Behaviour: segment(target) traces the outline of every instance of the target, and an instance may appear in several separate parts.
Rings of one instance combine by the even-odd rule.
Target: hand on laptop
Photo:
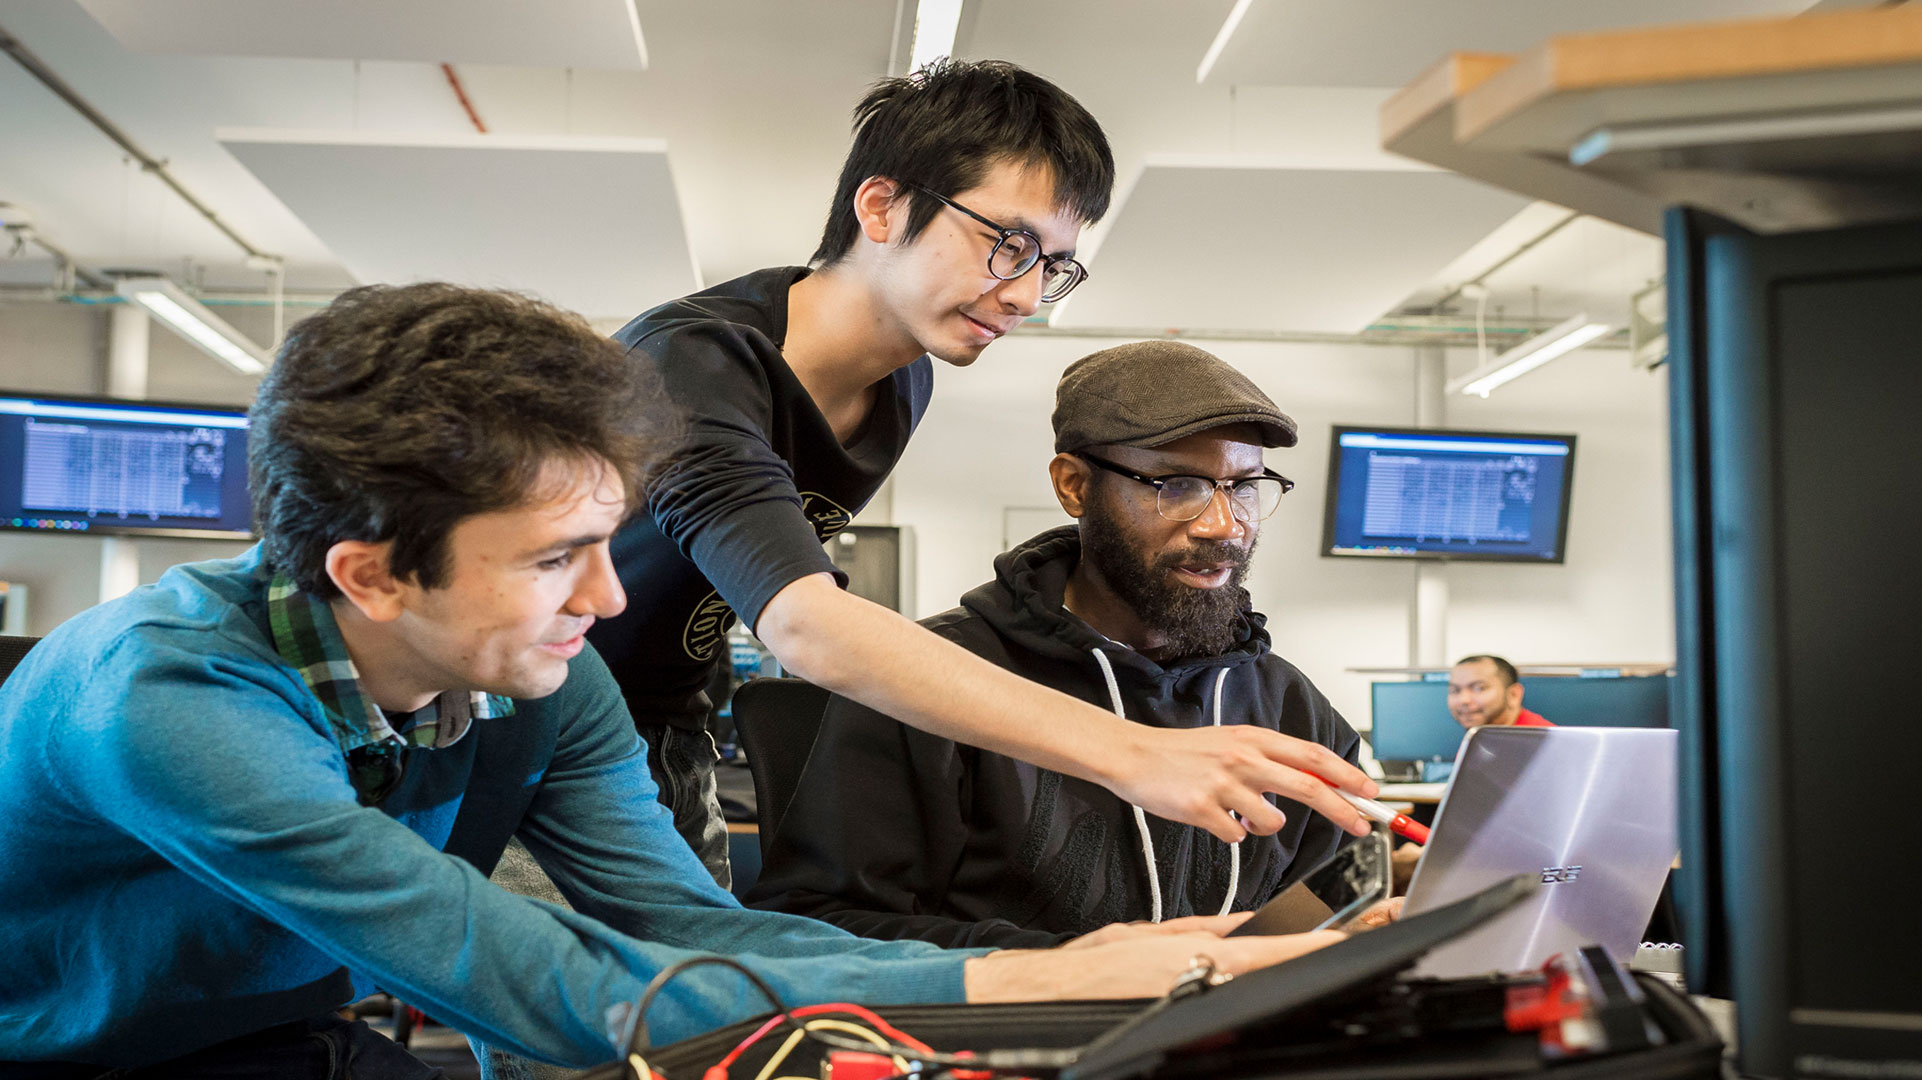
[[[1380,901],[1364,911],[1349,924],[1350,928],[1358,931],[1383,927],[1399,919],[1405,898],[1397,896]]]
[[[1337,931],[1319,931],[1305,934],[1225,938],[1204,930],[1176,930],[1165,932],[1131,928],[1117,940],[1052,950],[1006,950],[967,960],[965,971],[966,998],[969,1003],[1023,1001],[1151,998],[1165,994],[1204,957],[1219,975],[1237,975],[1289,960],[1342,940],[1347,936]],[[1072,958],[1061,955],[1064,950],[1073,951]]]

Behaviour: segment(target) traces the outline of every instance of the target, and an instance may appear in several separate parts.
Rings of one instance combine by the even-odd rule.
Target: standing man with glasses
[[[726,630],[743,617],[789,672],[930,732],[994,750],[1113,789],[1158,816],[1199,826],[1227,840],[1284,827],[1263,792],[1283,792],[1360,834],[1366,822],[1303,770],[1312,770],[1365,795],[1373,783],[1320,745],[1252,730],[1180,733],[1124,724],[1102,710],[1010,675],[881,607],[850,595],[820,544],[844,528],[886,479],[928,404],[937,360],[957,368],[1088,276],[1072,256],[1082,227],[1107,211],[1113,182],[1113,156],[1096,121],[1062,89],[1010,63],[949,61],[875,86],[857,107],[854,138],[812,266],[763,270],[648,311],[616,335],[636,360],[654,368],[690,419],[690,439],[612,546],[616,566],[632,600],[625,614],[598,622],[589,638],[606,658],[649,745],[649,763],[679,829],[721,883],[730,880],[703,689],[713,666],[726,658]]]
[[[1175,342],[1144,342],[1098,352],[1068,367],[1058,387],[1051,479],[1060,504],[1079,524],[1046,532],[996,559],[996,579],[967,593],[960,607],[925,621],[929,630],[997,666],[1124,717],[1143,730],[1265,729],[1316,744],[1353,762],[1359,737],[1299,670],[1272,652],[1264,621],[1241,586],[1263,521],[1274,513],[1293,483],[1263,465],[1262,448],[1295,445],[1296,424],[1239,372],[1201,349]],[[947,946],[1046,947],[1113,923],[1251,910],[1339,848],[1342,831],[1289,802],[1282,831],[1225,845],[1200,829],[1153,817],[1095,784],[906,727],[845,698],[835,698],[749,904],[818,918],[867,937],[924,939]]]

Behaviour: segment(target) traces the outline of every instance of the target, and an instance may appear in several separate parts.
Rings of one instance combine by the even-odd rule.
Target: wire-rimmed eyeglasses
[[[1180,474],[1151,477],[1142,475],[1094,455],[1076,452],[1076,456],[1100,468],[1156,489],[1158,514],[1166,520],[1184,522],[1193,520],[1205,512],[1217,490],[1227,491],[1229,509],[1237,521],[1245,523],[1265,520],[1275,512],[1282,498],[1295,486],[1292,480],[1265,468],[1261,476],[1223,479]]]
[[[1041,240],[1030,230],[1006,227],[932,190],[917,184],[908,186],[973,219],[997,234],[997,241],[989,256],[988,267],[991,274],[999,280],[1013,280],[1021,277],[1039,263],[1043,266],[1041,302],[1054,302],[1063,298],[1089,276],[1085,267],[1073,258],[1044,255]]]

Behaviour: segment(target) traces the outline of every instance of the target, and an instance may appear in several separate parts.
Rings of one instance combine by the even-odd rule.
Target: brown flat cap
[[[1153,340],[1122,345],[1090,354],[1067,367],[1058,384],[1053,421],[1057,453],[1098,445],[1159,446],[1203,430],[1247,422],[1260,427],[1264,447],[1291,447],[1297,444],[1297,425],[1243,374],[1217,357],[1188,343],[1166,340]]]

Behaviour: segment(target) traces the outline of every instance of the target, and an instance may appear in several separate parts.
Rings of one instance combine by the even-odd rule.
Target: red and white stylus
[[[1336,787],[1336,793],[1370,819],[1387,825],[1392,832],[1413,842],[1426,845],[1429,838],[1429,829],[1405,815],[1397,812],[1377,801],[1354,795]]]
[[[1387,825],[1393,833],[1416,843],[1425,845],[1429,838],[1429,829],[1408,817],[1374,800],[1355,795],[1338,787],[1324,778],[1316,776],[1339,796],[1371,820]]]

